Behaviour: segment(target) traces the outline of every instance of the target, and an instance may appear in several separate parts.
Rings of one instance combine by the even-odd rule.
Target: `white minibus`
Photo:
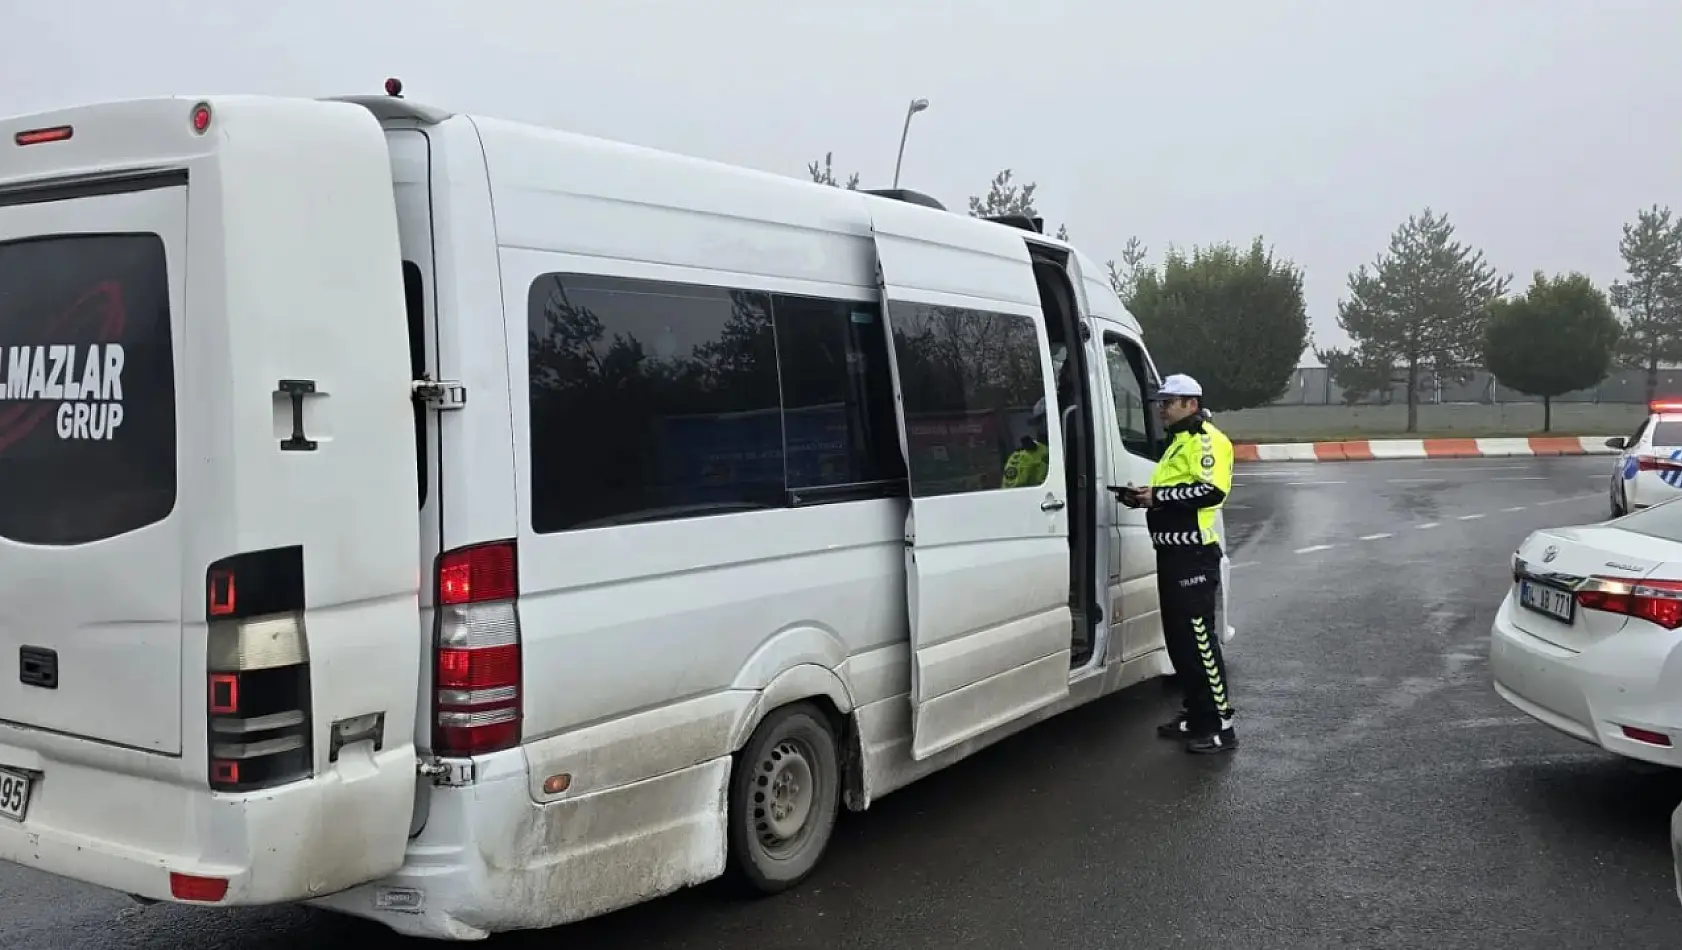
[[[1146,480],[1164,439],[1144,397],[1158,377],[1138,331],[1095,262],[1025,219],[977,220],[913,192],[860,193],[542,128],[452,113],[391,95],[325,101],[256,97],[172,98],[104,104],[0,121],[0,663],[18,664],[0,675],[0,859],[148,899],[227,907],[302,902],[383,922],[401,933],[454,940],[564,924],[729,873],[765,893],[796,885],[818,864],[837,817],[1069,707],[1168,672],[1144,514],[1119,507],[1105,486]]]

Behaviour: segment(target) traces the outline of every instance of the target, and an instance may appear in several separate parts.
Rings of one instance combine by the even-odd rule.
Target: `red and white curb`
[[[1523,438],[1459,438],[1371,440],[1251,444],[1234,444],[1235,458],[1239,461],[1301,462],[1382,460],[1386,459],[1493,458],[1552,456],[1612,455],[1618,451],[1605,446],[1607,436],[1560,437],[1540,436]]]

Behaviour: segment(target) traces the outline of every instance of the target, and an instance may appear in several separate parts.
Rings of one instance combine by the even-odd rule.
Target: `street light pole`
[[[929,102],[925,97],[910,101],[907,111],[899,147],[892,187],[896,189],[898,188],[903,158],[911,120],[914,115],[928,108]]]

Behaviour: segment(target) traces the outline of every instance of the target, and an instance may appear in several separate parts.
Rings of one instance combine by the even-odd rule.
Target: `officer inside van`
[[[1049,465],[1048,434],[1045,403],[1043,396],[1034,406],[1029,422],[1031,434],[1023,437],[1018,448],[1006,460],[1001,486],[1005,488],[1037,486],[1045,481]]]
[[[1018,448],[1007,458],[1001,488],[1034,486],[1043,483],[1048,473],[1049,464],[1048,423],[1046,401],[1042,396],[1034,406],[1029,420],[1030,434],[1020,440]],[[1052,344],[1053,375],[1057,382],[1056,395],[1061,406],[1072,405],[1074,397],[1073,363],[1067,359],[1067,349],[1061,344]],[[1073,478],[1073,471],[1065,469],[1065,478]]]
[[[1168,375],[1153,398],[1170,439],[1147,487],[1111,487],[1125,506],[1146,509],[1148,527],[1156,553],[1161,618],[1168,652],[1184,691],[1184,708],[1176,718],[1158,728],[1159,736],[1184,740],[1188,752],[1211,754],[1232,750],[1237,742],[1216,615],[1220,594],[1221,540],[1217,530],[1218,514],[1231,488],[1234,457],[1231,441],[1212,424],[1201,404],[1202,388],[1190,375]]]

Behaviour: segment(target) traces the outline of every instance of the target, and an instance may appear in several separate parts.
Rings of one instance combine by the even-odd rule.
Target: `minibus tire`
[[[769,713],[738,754],[732,770],[728,819],[730,874],[736,883],[760,894],[775,894],[798,884],[813,871],[821,859],[832,836],[839,810],[842,777],[834,727],[822,711],[810,703],[796,703]]]

